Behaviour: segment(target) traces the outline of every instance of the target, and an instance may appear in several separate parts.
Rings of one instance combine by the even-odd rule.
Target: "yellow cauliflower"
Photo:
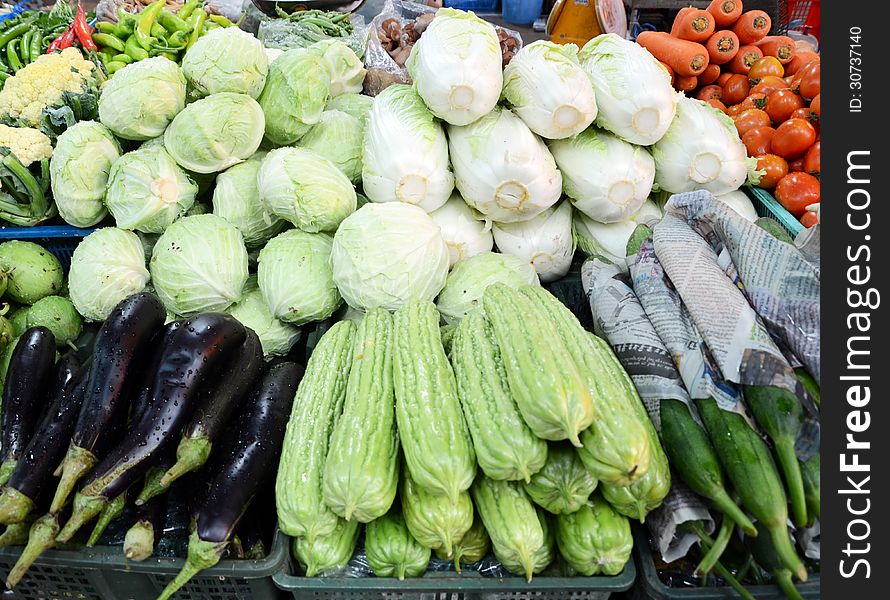
[[[6,81],[0,95],[0,117],[8,117],[25,125],[40,126],[44,109],[63,105],[65,92],[79,94],[95,87],[94,64],[90,61],[85,59],[77,48],[72,47],[59,52],[41,56],[35,61],[27,65]]]
[[[0,147],[6,147],[26,168],[34,162],[50,158],[53,151],[50,139],[42,132],[33,128],[23,127],[19,128],[0,124]]]

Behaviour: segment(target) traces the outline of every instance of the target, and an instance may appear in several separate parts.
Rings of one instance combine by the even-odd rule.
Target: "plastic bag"
[[[402,29],[422,15],[434,13],[439,9],[408,0],[386,0],[382,10],[371,22],[364,54],[365,67],[368,71],[365,81],[364,93],[374,96],[390,85],[397,83],[411,84],[411,79],[406,68],[398,63],[384,47],[380,37],[384,22],[394,18]],[[516,40],[516,51],[522,48],[522,40],[519,32],[495,25],[495,29],[506,34]],[[408,50],[402,58],[407,60]],[[403,65],[405,60],[399,60]]]
[[[294,22],[284,19],[277,19],[265,18],[260,21],[257,32],[257,36],[267,48],[286,50],[301,48],[305,48],[322,39],[317,33],[307,28],[299,22]],[[353,31],[349,36],[337,38],[345,43],[361,58],[365,50],[365,43],[368,33],[368,27],[362,15],[352,14],[349,18]]]

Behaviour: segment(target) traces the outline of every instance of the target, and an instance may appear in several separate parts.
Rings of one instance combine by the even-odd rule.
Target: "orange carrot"
[[[663,66],[670,76],[670,82],[673,87],[675,80],[675,73],[673,69],[666,63],[659,61],[662,66]]]
[[[709,55],[710,63],[721,65],[731,61],[737,53],[740,46],[738,37],[732,30],[722,30],[716,32],[710,36],[705,45]]]
[[[789,63],[792,59],[795,53],[795,45],[793,40],[787,36],[767,36],[754,44],[762,50],[764,56],[771,56],[776,58],[784,65]]]
[[[699,77],[699,83],[703,85],[709,85],[715,83],[721,74],[720,66],[712,63],[705,69]]]
[[[707,10],[714,18],[717,27],[727,27],[731,25],[741,16],[743,9],[742,0],[712,0],[711,4],[708,6]]]
[[[675,88],[680,91],[685,92],[690,92],[695,89],[698,85],[698,81],[697,77],[693,76],[689,77],[685,76],[680,76],[676,78],[675,84],[676,82]]]
[[[704,87],[700,88],[696,95],[697,99],[705,101],[714,98],[722,101],[722,88],[717,85],[705,85]]]
[[[734,73],[741,74],[747,74],[754,63],[758,60],[763,57],[762,51],[758,47],[751,45],[746,45],[739,48],[738,52],[729,65],[730,70]]]
[[[727,108],[724,103],[720,100],[715,98],[706,99],[705,102],[723,112],[723,113],[727,113]]]
[[[729,79],[735,74],[730,71],[721,74],[718,78],[716,82],[717,85],[724,86]]]
[[[700,44],[674,37],[665,32],[645,31],[638,35],[636,42],[650,51],[657,59],[666,63],[674,70],[677,76],[684,77],[695,77],[702,73],[709,63],[707,50]]]
[[[793,75],[813,60],[821,60],[817,53],[799,51],[794,53],[793,57],[785,66],[785,75],[788,76]]]
[[[752,44],[764,38],[770,30],[771,26],[771,20],[768,14],[761,10],[752,10],[741,15],[732,28],[737,35],[741,44]]]
[[[706,10],[691,8],[681,9],[673,23],[671,31],[672,36],[682,39],[695,42],[703,42],[707,40],[715,30],[715,21],[713,16]]]

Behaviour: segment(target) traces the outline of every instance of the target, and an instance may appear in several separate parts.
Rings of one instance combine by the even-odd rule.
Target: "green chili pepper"
[[[199,4],[199,0],[188,0],[176,14],[178,17],[184,21],[187,21]]]
[[[137,38],[137,34],[133,33],[127,40],[125,44],[125,53],[127,54],[136,61],[143,60],[149,57],[149,52],[139,44]]]
[[[168,52],[164,52],[159,55],[164,57],[173,62],[178,62],[178,57],[173,53]]]
[[[20,39],[15,38],[6,45],[6,49],[7,61],[14,72],[19,71],[23,66],[21,61],[16,51],[16,47],[19,45]]]
[[[10,74],[6,72],[0,71],[0,83],[2,83],[6,81],[11,76]]]
[[[203,28],[207,15],[204,10],[198,10],[193,15],[190,22],[193,27],[193,29],[186,47],[190,49],[203,33]]]
[[[4,73],[8,73],[9,71],[9,67],[2,59],[2,53],[0,53],[0,72]]]
[[[175,48],[181,49],[185,47],[188,41],[189,37],[189,32],[180,31],[176,31],[169,37],[168,42],[168,46]]]
[[[137,16],[127,12],[122,8],[118,8],[118,18],[117,29],[119,37],[125,37],[133,34],[137,21]]]
[[[114,60],[114,53],[108,48],[102,48],[97,54],[102,62],[104,64],[105,64]]]
[[[212,14],[213,15],[209,15],[209,19],[213,22],[223,27],[231,27],[235,24],[225,16]]]
[[[120,53],[125,52],[125,43],[114,35],[103,33],[96,33],[91,37],[98,45],[107,47],[115,50]]]
[[[155,0],[144,9],[137,18],[137,23],[135,29],[135,33],[137,41],[142,48],[149,51],[157,41],[153,39],[151,34],[153,26],[160,11],[166,5],[166,0]]]
[[[151,36],[157,38],[166,38],[169,34],[168,30],[158,23],[157,22],[152,25],[151,30]]]
[[[205,31],[209,31],[221,27],[221,25],[210,20],[205,21],[204,29]]]
[[[105,64],[106,69],[110,75],[123,68],[127,65],[125,63],[113,60],[106,63]]]
[[[191,32],[191,27],[187,22],[178,16],[164,9],[159,12],[158,20],[164,28],[171,32],[176,32],[180,31],[185,32]]]
[[[42,38],[39,30],[35,30],[35,34],[31,38],[29,53],[30,53],[30,60],[33,61],[42,55]]]
[[[4,47],[12,40],[22,35],[30,30],[33,19],[29,19],[21,22],[0,35],[0,48]]]
[[[20,49],[19,53],[24,64],[31,62],[30,53],[30,43],[32,38],[36,32],[36,27],[32,27],[21,37],[20,44]]]
[[[120,53],[112,56],[110,61],[122,62],[126,64],[130,64],[134,62],[134,59],[125,53]]]
[[[118,36],[118,27],[113,23],[108,22],[104,21],[101,21],[96,23],[96,29],[101,33],[103,33]]]

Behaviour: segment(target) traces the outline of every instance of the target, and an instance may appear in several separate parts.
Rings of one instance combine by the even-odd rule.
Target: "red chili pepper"
[[[85,50],[90,51],[98,51],[98,48],[92,39],[92,28],[87,24],[82,6],[79,3],[72,26],[74,30],[78,40]]]
[[[45,54],[49,54],[56,50],[62,50],[70,47],[73,43],[75,36],[75,32],[72,26],[70,27],[52,41]]]

